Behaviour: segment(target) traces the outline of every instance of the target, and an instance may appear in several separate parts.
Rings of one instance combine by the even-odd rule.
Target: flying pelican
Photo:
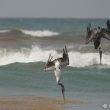
[[[56,81],[59,86],[61,86],[61,89],[63,97],[64,102],[65,104],[65,88],[61,81],[61,69],[64,65],[65,66],[69,65],[69,59],[67,50],[66,45],[64,49],[63,47],[63,53],[62,57],[52,60],[53,56],[51,56],[51,53],[48,60],[46,64],[44,69],[45,71],[54,70],[55,78],[56,76]]]
[[[108,19],[107,21],[107,28],[102,28],[100,27],[91,29],[91,25],[90,23],[88,27],[87,25],[87,29],[86,40],[86,44],[88,44],[88,43],[93,41],[94,45],[94,47],[96,50],[99,49],[100,60],[100,64],[101,64],[102,54],[101,42],[101,38],[106,38],[104,39],[110,40],[110,22]]]

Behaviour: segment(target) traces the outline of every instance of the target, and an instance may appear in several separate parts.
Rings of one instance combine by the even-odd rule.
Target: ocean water
[[[0,21],[0,97],[9,96],[36,96],[53,97],[57,98],[62,97],[59,86],[57,86],[53,71],[45,72],[43,70],[50,53],[56,58],[62,55],[62,48],[66,45],[68,49],[69,57],[70,61],[70,65],[62,69],[62,82],[64,83],[66,90],[66,98],[71,99],[76,99],[90,101],[91,103],[87,105],[78,106],[74,106],[67,107],[67,110],[74,110],[72,109],[81,110],[79,109],[86,110],[90,110],[97,109],[103,110],[103,104],[110,104],[110,42],[106,40],[102,39],[103,56],[102,61],[102,65],[99,65],[99,55],[98,51],[94,50],[93,44],[92,43],[85,45],[86,28],[89,23],[91,23],[93,27],[101,26],[102,27],[106,27],[106,19],[47,19],[13,18],[7,19],[9,18],[1,18]]]

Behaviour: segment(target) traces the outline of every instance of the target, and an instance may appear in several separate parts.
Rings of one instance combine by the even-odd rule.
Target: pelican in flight
[[[88,27],[87,25],[87,29],[86,40],[86,44],[90,43],[88,42],[93,42],[94,43],[94,47],[96,50],[99,49],[100,60],[100,64],[101,64],[102,54],[101,42],[101,38],[106,38],[104,39],[110,40],[110,22],[108,19],[107,21],[106,25],[107,23],[107,28],[102,28],[100,27],[91,29],[91,25],[90,23]]]
[[[64,65],[65,66],[69,65],[69,59],[67,50],[66,45],[64,49],[63,47],[63,53],[62,57],[52,60],[53,56],[51,56],[51,53],[48,60],[46,64],[44,69],[45,71],[54,70],[55,78],[56,76],[56,81],[59,86],[61,86],[61,89],[63,97],[64,102],[65,104],[65,88],[61,81],[61,69]]]

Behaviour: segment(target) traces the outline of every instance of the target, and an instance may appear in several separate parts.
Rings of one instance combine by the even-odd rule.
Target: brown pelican
[[[107,28],[99,28],[101,27],[91,29],[91,24],[89,24],[89,26],[87,28],[86,40],[86,44],[88,44],[88,43],[93,41],[94,45],[95,50],[96,49],[99,49],[100,59],[100,63],[101,65],[102,53],[101,42],[101,38],[106,38],[104,39],[110,40],[110,22],[108,19],[107,22]]]
[[[64,49],[63,47],[63,53],[62,57],[52,60],[53,56],[50,55],[48,60],[44,69],[45,71],[54,70],[54,72],[56,79],[57,84],[61,86],[62,93],[64,102],[65,104],[65,90],[64,86],[61,82],[61,68],[64,66],[69,65],[69,59],[67,50],[66,45]]]

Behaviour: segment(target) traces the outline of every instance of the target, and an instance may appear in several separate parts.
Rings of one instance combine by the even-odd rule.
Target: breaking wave
[[[84,67],[93,65],[98,64],[100,63],[99,54],[100,53],[85,53],[75,52],[71,52],[69,53],[70,61],[70,66],[75,67]],[[110,53],[108,54],[103,54],[102,61],[102,65],[108,65],[109,67],[110,63]]]
[[[24,63],[37,62],[41,61],[42,62],[46,62],[48,58],[50,53],[55,57],[53,58],[61,57],[62,55],[62,53],[58,53],[57,51],[53,50],[43,50],[36,46],[33,46],[32,49],[22,48],[22,49],[18,51],[19,50],[13,51],[15,50],[0,49],[0,66],[18,62],[19,63]],[[99,64],[99,54],[97,53],[83,53],[71,51],[69,53],[70,66],[79,68],[89,66],[96,64]],[[104,65],[110,66],[110,53],[106,54],[103,54],[102,63]]]
[[[18,34],[20,34],[18,35],[23,34],[35,37],[49,37],[59,35],[60,33],[49,30],[31,30],[17,29],[13,29],[9,30],[0,30],[0,33],[5,33],[3,34],[7,33],[5,34],[10,33],[11,35],[15,34],[13,35],[17,34],[16,35]]]
[[[39,62],[40,61],[45,62],[47,59],[50,53],[51,53],[57,56],[57,52],[52,50],[46,51],[41,50],[39,47],[36,46],[34,47],[31,48],[33,49],[23,48],[19,50],[12,50],[14,49],[10,50],[4,49],[0,49],[0,65],[5,65],[18,62],[19,63],[24,63],[35,62]]]
[[[29,35],[36,37],[34,36],[41,37],[46,37],[59,35],[59,33],[58,32],[54,32],[49,30],[39,30],[35,31],[29,30],[22,30],[23,33]]]

